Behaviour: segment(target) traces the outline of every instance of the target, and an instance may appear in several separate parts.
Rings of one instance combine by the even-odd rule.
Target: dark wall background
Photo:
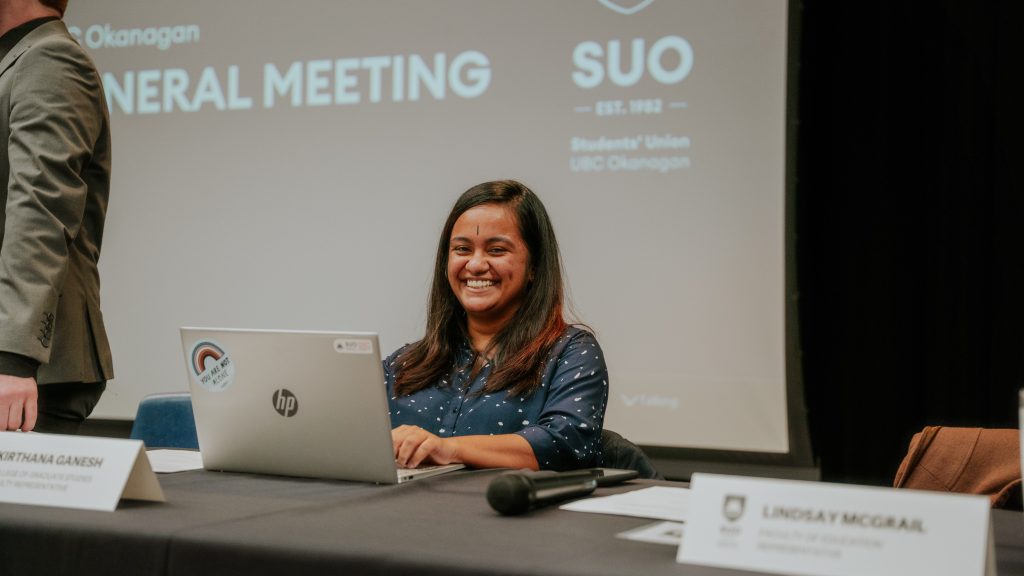
[[[1017,390],[1024,386],[1024,191],[1021,178],[1022,94],[1024,15],[1017,2],[839,2],[810,0],[802,8],[797,146],[797,265],[806,394],[812,441],[824,480],[889,485],[913,434],[926,425],[1017,427]]]

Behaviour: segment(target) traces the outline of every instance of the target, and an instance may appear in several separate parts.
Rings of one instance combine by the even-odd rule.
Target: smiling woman
[[[591,333],[567,323],[563,316],[563,288],[559,252],[552,225],[541,201],[525,186],[512,180],[475,185],[458,199],[449,216],[439,241],[425,337],[391,355],[383,364],[389,393],[395,456],[400,465],[463,463],[473,467],[569,469],[600,465],[602,423],[608,396],[607,370],[600,347]]]
[[[484,204],[467,210],[456,220],[452,233],[447,267],[449,283],[453,292],[465,311],[473,348],[484,353],[490,348],[492,336],[505,326],[520,306],[529,275],[529,252],[519,232],[515,214],[508,206],[496,204]]]

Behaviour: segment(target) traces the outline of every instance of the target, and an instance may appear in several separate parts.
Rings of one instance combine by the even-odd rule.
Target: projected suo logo
[[[291,391],[282,388],[274,392],[272,400],[275,409],[281,416],[290,417],[296,414],[298,406],[297,397]]]
[[[617,39],[609,40],[606,45],[593,41],[586,41],[577,45],[573,52],[573,63],[576,69],[572,74],[573,82],[581,88],[590,89],[599,86],[607,79],[617,86],[628,87],[636,85],[645,75],[662,84],[668,85],[680,83],[689,75],[694,63],[693,49],[687,40],[679,36],[672,35],[660,38],[647,48],[645,39],[637,38],[632,40],[628,49],[624,48],[623,42]]]

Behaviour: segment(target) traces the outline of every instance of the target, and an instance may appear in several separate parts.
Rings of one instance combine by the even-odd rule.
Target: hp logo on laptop
[[[298,405],[297,398],[291,391],[282,388],[274,392],[272,400],[276,411],[283,416],[290,417],[296,414]]]

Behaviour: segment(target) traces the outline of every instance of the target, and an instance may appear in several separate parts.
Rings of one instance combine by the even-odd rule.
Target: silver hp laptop
[[[394,459],[389,415],[377,334],[367,333],[314,332],[199,328],[180,328],[203,464],[205,469],[277,474],[394,484],[464,467],[459,465],[397,470]]]

